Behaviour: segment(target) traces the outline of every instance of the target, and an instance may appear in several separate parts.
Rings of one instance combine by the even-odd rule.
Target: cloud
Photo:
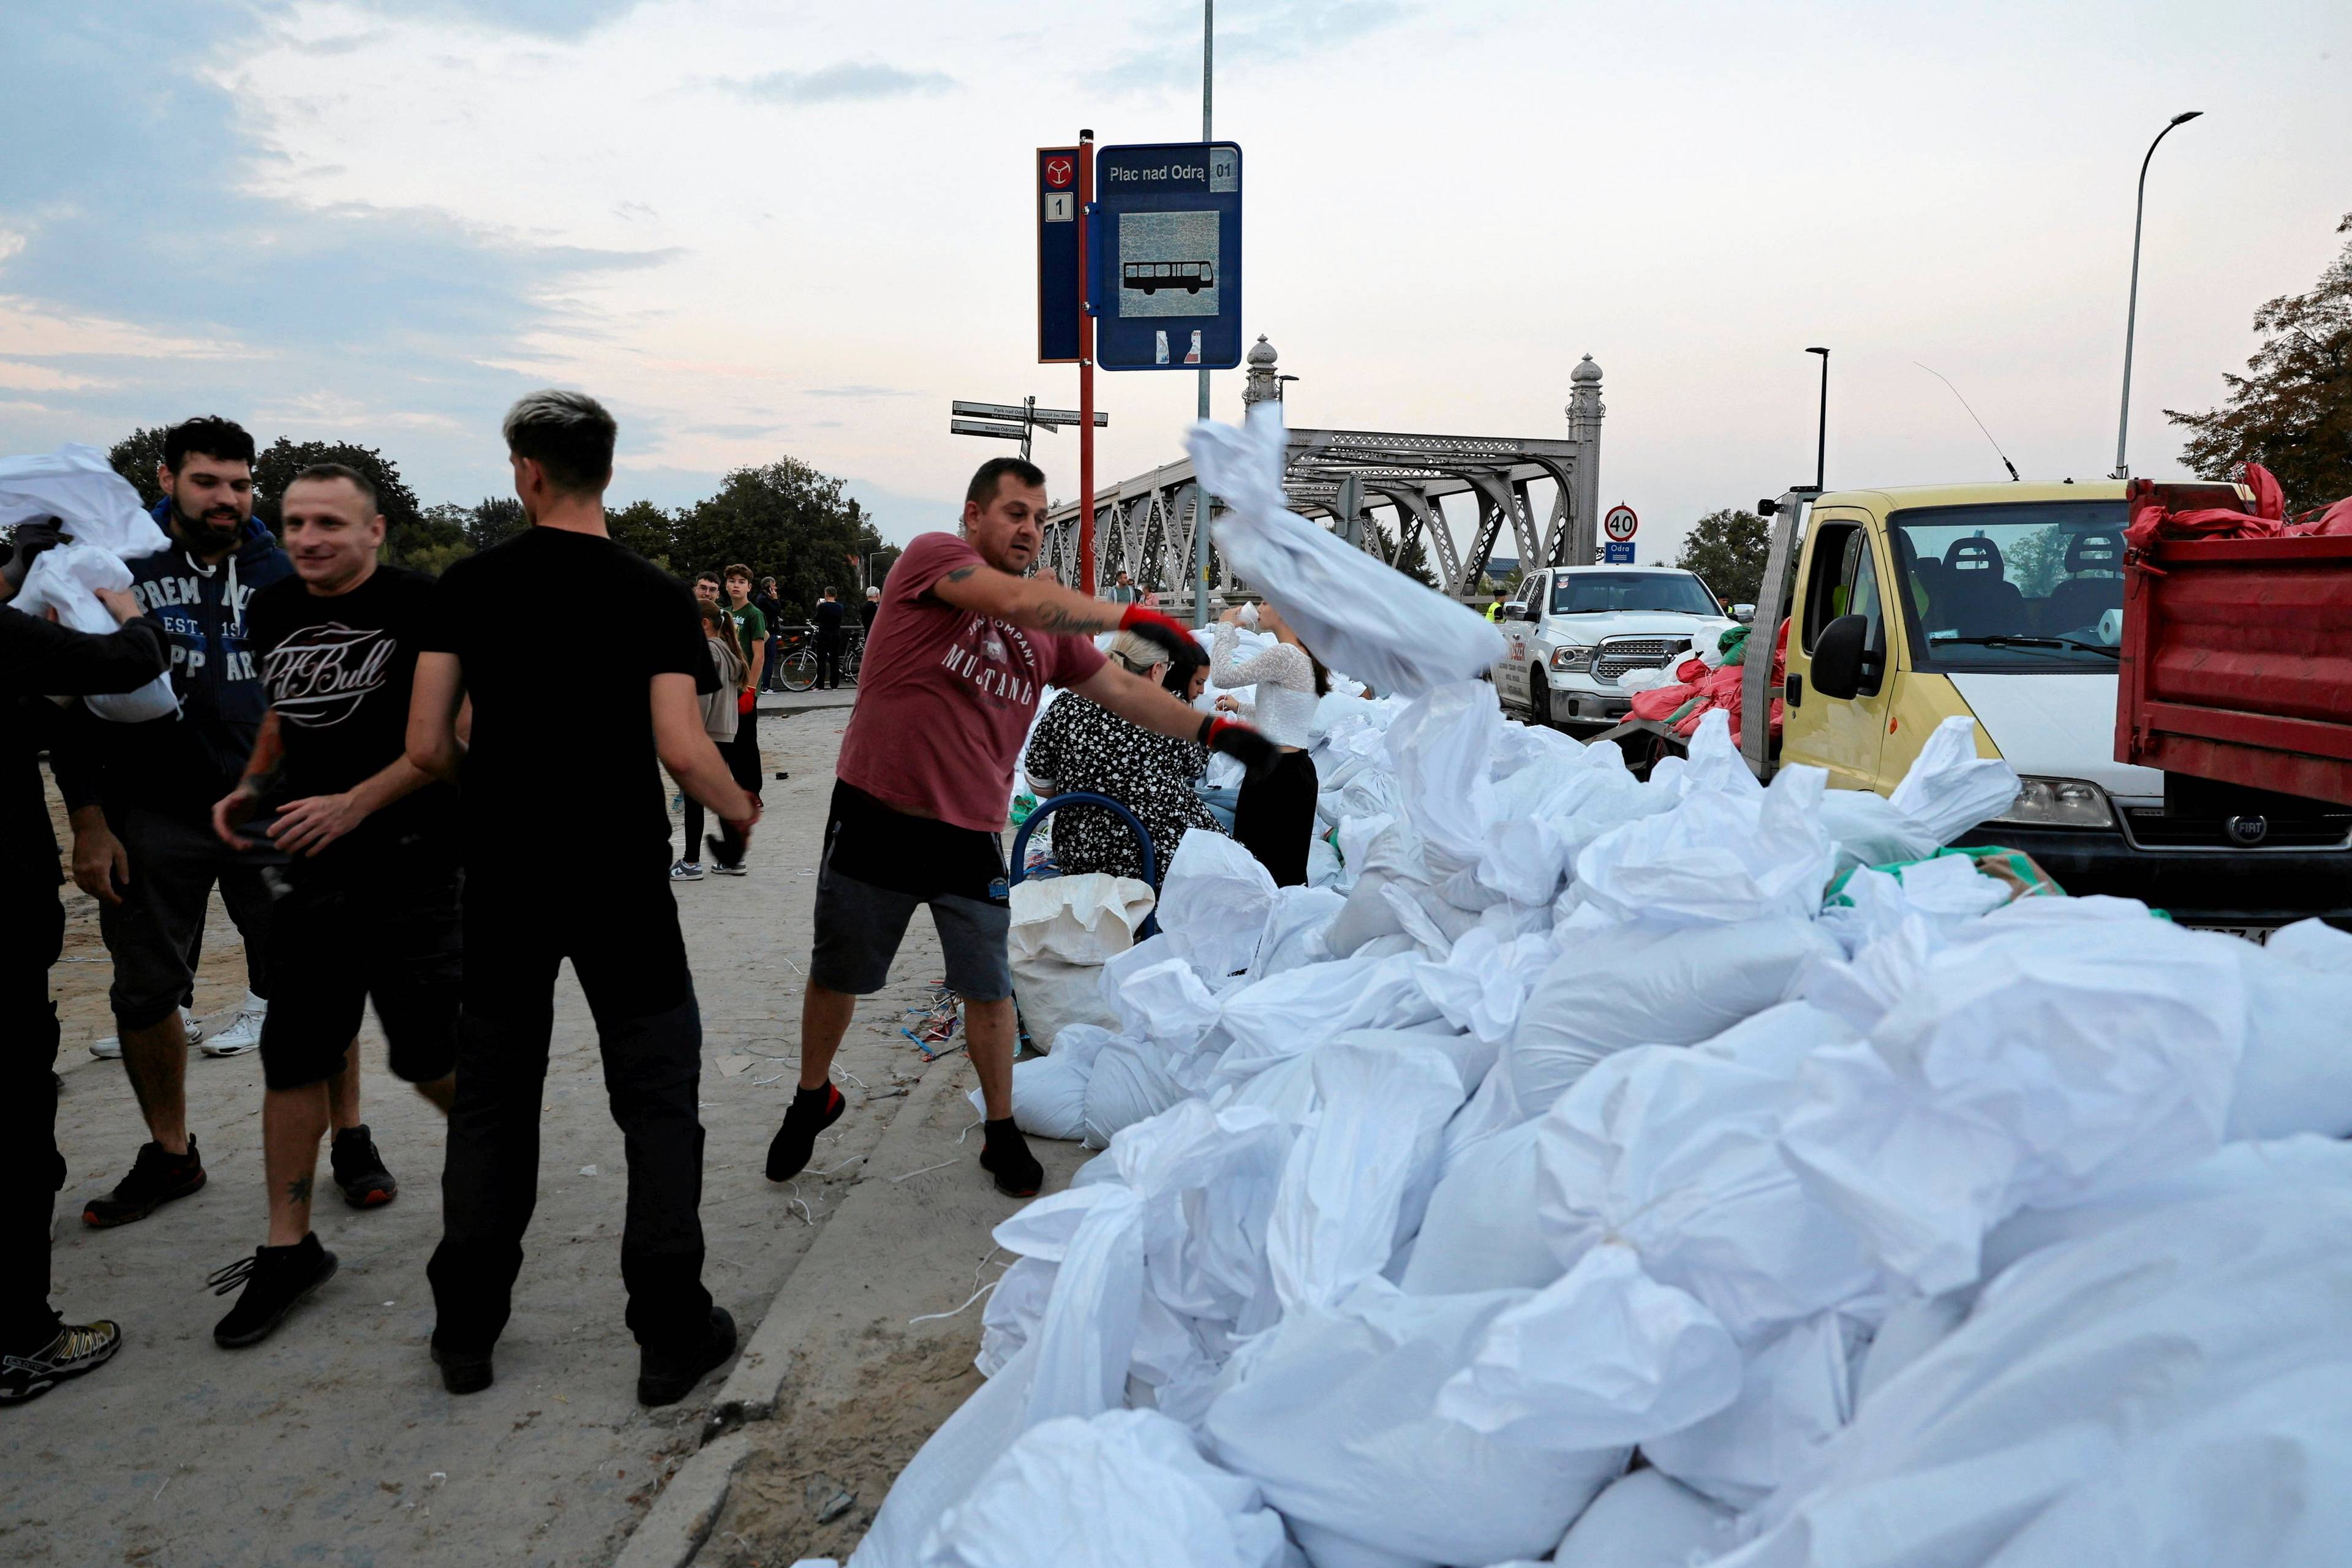
[[[864,398],[920,395],[917,389],[850,384],[842,385],[809,388],[806,395],[832,398]]]
[[[1220,77],[1234,69],[1282,65],[1328,54],[1405,20],[1418,8],[1399,0],[1261,0],[1260,4],[1223,6],[1216,27],[1216,57]],[[1199,87],[1202,55],[1197,17],[1192,18],[1165,42],[1131,52],[1102,75],[1129,86]]]
[[[393,17],[451,17],[501,29],[554,39],[575,40],[635,9],[639,0],[373,0],[371,10]]]
[[[793,105],[871,100],[945,91],[959,85],[954,79],[938,71],[914,71],[878,62],[844,62],[808,71],[779,71],[725,84],[740,95],[760,101]]]

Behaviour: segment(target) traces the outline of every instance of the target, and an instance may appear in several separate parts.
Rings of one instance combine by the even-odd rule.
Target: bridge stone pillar
[[[1246,368],[1243,400],[1244,418],[1250,408],[1258,403],[1268,400],[1281,401],[1283,397],[1283,384],[1276,373],[1277,352],[1262,333],[1256,342],[1248,352],[1245,359]]]
[[[1592,563],[1598,553],[1599,515],[1599,463],[1601,427],[1606,411],[1601,396],[1602,372],[1588,353],[1571,373],[1571,396],[1565,407],[1570,439],[1577,444],[1567,564],[1581,566]]]

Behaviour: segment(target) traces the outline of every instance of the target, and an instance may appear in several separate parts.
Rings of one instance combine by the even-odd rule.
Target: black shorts
[[[1009,880],[997,835],[898,813],[847,783],[836,783],[817,879],[814,943],[809,973],[813,984],[849,994],[868,994],[882,988],[915,908],[929,903],[943,952],[946,984],[954,993],[971,1001],[1002,1001],[1013,994],[1009,959]]]
[[[160,1024],[188,996],[194,978],[194,963],[215,883],[248,951],[250,976],[267,976],[276,891],[270,881],[288,862],[284,854],[269,848],[233,850],[209,827],[132,807],[112,825],[129,859],[129,879],[120,904],[100,903],[100,929],[114,967],[109,999],[119,1028],[142,1029]],[[252,988],[269,995],[267,979]]]
[[[285,1090],[323,1081],[341,1072],[371,1000],[387,1039],[391,1071],[404,1081],[420,1084],[447,1077],[455,1068],[461,984],[460,874],[454,870],[384,868],[380,875],[324,875],[299,866],[276,910],[273,992],[259,1048],[268,1088]]]

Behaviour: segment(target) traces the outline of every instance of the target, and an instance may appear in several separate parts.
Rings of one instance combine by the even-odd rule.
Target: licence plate
[[[2183,922],[2191,929],[2205,930],[2233,936],[2259,944],[2264,944],[2278,927],[2244,925],[2204,924],[2194,922]]]

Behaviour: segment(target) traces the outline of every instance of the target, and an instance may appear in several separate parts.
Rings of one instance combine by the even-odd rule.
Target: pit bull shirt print
[[[859,675],[859,695],[841,746],[836,776],[901,812],[983,832],[1000,832],[1006,823],[1013,767],[1046,686],[1070,687],[1091,678],[1106,662],[1088,638],[1034,632],[948,604],[931,591],[949,574],[986,563],[970,545],[953,533],[919,535],[891,566]]]
[[[357,588],[331,596],[314,595],[299,578],[286,579],[254,596],[248,615],[251,640],[270,710],[277,713],[285,753],[278,800],[349,791],[403,756],[416,656],[433,607],[431,580],[406,569],[379,564]],[[414,836],[447,811],[447,786],[435,784],[374,814],[325,854],[379,847]]]

